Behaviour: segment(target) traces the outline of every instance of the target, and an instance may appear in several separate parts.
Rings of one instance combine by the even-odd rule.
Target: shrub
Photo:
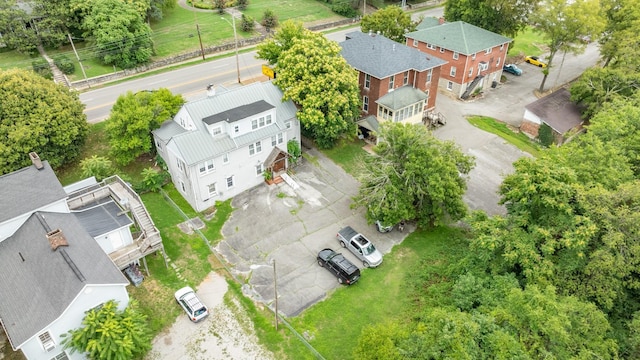
[[[53,58],[55,64],[64,74],[69,75],[74,73],[75,71],[75,64],[65,55],[58,55]]]
[[[356,10],[347,2],[341,2],[343,3],[336,4],[331,7],[332,11],[337,14],[348,18],[353,18],[357,16],[358,14]]]
[[[247,7],[249,3],[249,1],[247,0],[237,0],[236,2],[236,6],[237,6],[239,10],[245,10]]]
[[[544,123],[540,126],[538,133],[538,138],[541,144],[546,147],[549,147],[554,141],[553,131],[552,131],[551,127]]]
[[[225,0],[214,0],[214,8],[217,9],[218,13],[222,15],[223,14],[224,14],[225,5]]]
[[[105,157],[94,155],[90,158],[83,159],[80,163],[83,177],[89,177],[94,176],[97,181],[101,181],[105,178],[109,176],[113,175],[114,171],[111,160]]]
[[[253,18],[242,13],[241,30],[244,32],[251,32],[254,30],[255,26],[255,22]]]
[[[163,171],[158,171],[153,168],[149,167],[144,169],[142,173],[143,178],[142,183],[138,188],[143,192],[149,191],[154,192],[159,191],[164,184],[168,178],[168,174]]]
[[[267,31],[274,28],[278,26],[278,21],[277,17],[273,11],[269,9],[266,9],[263,14],[263,18],[260,25],[264,26]]]
[[[35,73],[36,73],[45,78],[50,80],[53,79],[53,75],[48,62],[43,58],[38,58],[32,62],[32,67]]]

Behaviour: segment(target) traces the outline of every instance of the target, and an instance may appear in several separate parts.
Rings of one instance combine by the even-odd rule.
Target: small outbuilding
[[[533,138],[538,138],[539,134],[539,130],[542,124],[546,124],[552,129],[554,137],[554,143],[560,145],[566,142],[574,135],[583,131],[584,120],[581,117],[581,111],[579,106],[571,101],[569,92],[566,88],[562,88],[525,106],[524,118],[519,130]]]

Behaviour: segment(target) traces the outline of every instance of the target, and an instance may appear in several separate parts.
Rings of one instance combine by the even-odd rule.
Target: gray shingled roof
[[[583,123],[579,106],[570,100],[570,93],[567,89],[563,88],[525,106],[525,108],[533,113],[553,129],[560,134],[564,134],[568,131]]]
[[[85,286],[94,284],[127,285],[128,281],[94,240],[82,226],[73,214],[40,212],[32,214],[24,224],[10,237],[0,243],[0,288],[2,292],[0,299],[0,318],[14,347],[18,347],[60,316]],[[60,229],[68,242],[68,246],[62,246],[53,252],[46,236],[47,231],[38,218],[39,214],[43,217],[51,230]],[[63,250],[79,270],[79,277],[62,255]]]
[[[209,125],[222,121],[225,121],[229,123],[237,121],[260,113],[274,108],[274,106],[268,103],[263,100],[259,100],[250,104],[243,105],[232,109],[227,110],[217,114],[211,115],[202,119],[203,122]]]
[[[422,100],[426,100],[428,97],[424,92],[420,90],[407,85],[408,86],[403,86],[387,93],[382,97],[375,102],[395,111],[416,103]]]
[[[6,175],[0,176],[0,223],[5,221],[30,212],[61,200],[66,199],[67,195],[52,169],[47,161],[42,161],[43,167],[40,171],[32,165]]]
[[[464,55],[471,55],[484,50],[503,44],[510,43],[512,39],[492,32],[462,21],[446,22],[442,25],[432,26],[406,34],[405,37],[409,39],[415,39],[422,42],[435,45]]]
[[[339,44],[342,48],[341,53],[350,66],[359,71],[381,79],[410,70],[423,71],[443,65],[447,62],[434,56],[428,56],[424,53],[414,48],[398,43],[378,34],[368,34],[357,31],[346,34],[347,39]]]
[[[78,211],[73,212],[82,225],[92,237],[95,237],[106,234],[114,230],[133,224],[132,220],[122,210],[110,197],[108,197],[109,201],[102,202]]]
[[[231,151],[250,143],[250,140],[259,136],[255,141],[269,137],[285,130],[285,121],[295,119],[297,109],[292,101],[282,101],[283,92],[270,81],[266,82],[258,82],[225,91],[216,95],[187,103],[183,107],[195,122],[196,130],[180,132],[175,125],[167,122],[153,132],[159,137],[169,141],[167,147],[181,156],[188,165],[193,165]],[[214,137],[207,132],[206,125],[202,120],[212,115],[219,114],[246,105],[250,105],[262,101],[276,108],[276,118],[274,124],[267,126],[255,131],[250,135],[232,139],[228,134],[224,133]]]

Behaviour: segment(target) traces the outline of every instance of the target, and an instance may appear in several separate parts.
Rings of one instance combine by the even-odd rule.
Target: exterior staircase
[[[462,99],[466,99],[470,96],[474,89],[480,81],[484,76],[485,75],[479,75],[470,83],[466,90],[461,97]]]
[[[53,75],[53,79],[55,83],[62,84],[69,88],[71,87],[70,82],[65,74],[57,67],[52,59],[45,53],[44,48],[40,45],[37,46],[38,50],[41,56],[43,56],[48,63]]]

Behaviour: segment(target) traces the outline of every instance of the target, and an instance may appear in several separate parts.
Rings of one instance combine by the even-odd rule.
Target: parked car
[[[514,75],[519,76],[522,74],[522,70],[519,68],[514,64],[507,64],[503,66],[503,71],[510,73]]]
[[[526,56],[525,58],[525,62],[526,62],[539,67],[543,67],[542,68],[547,66],[548,65],[539,58],[540,57],[534,56]]]
[[[192,288],[187,286],[175,292],[174,296],[176,300],[184,310],[187,314],[189,318],[192,322],[198,322],[202,320],[209,315],[207,308],[200,300],[197,296]]]
[[[375,224],[378,231],[382,233],[390,232],[393,228],[395,226],[391,225],[387,225],[383,224],[380,220],[376,220]]]
[[[317,261],[320,266],[325,268],[337,277],[339,283],[344,284],[351,285],[357,282],[360,277],[360,269],[352,263],[341,254],[336,252],[329,248],[325,248],[318,253],[317,257]]]
[[[350,251],[363,263],[364,267],[378,267],[382,262],[382,255],[368,239],[363,235],[356,231],[351,226],[346,226],[339,231],[336,236],[341,246],[348,249]]]

